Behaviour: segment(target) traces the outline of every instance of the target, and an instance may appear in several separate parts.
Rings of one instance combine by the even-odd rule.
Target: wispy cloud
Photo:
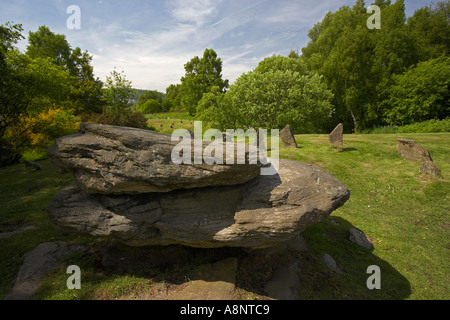
[[[136,88],[164,90],[172,83],[178,83],[184,72],[184,64],[196,55],[200,56],[206,48],[213,48],[223,62],[223,76],[232,82],[243,73],[250,71],[265,57],[275,54],[287,54],[292,49],[300,49],[308,43],[307,33],[309,29],[329,11],[335,11],[343,5],[353,5],[356,0],[276,0],[130,0],[91,1],[87,0],[0,0],[0,24],[11,20],[17,23],[23,23],[26,36],[29,30],[34,31],[41,25],[47,25],[53,32],[65,34],[71,45],[88,51],[93,57],[94,73],[103,80],[115,67],[125,71],[127,77]],[[72,4],[78,4],[81,9],[81,30],[68,30],[66,26],[67,15],[66,8]],[[431,2],[433,0],[408,0],[404,3],[410,12]],[[20,43],[19,49],[25,50],[27,42]]]
[[[210,19],[217,14],[217,7],[221,2],[217,0],[213,1],[209,0],[174,0],[170,2],[169,6],[171,9],[171,13],[174,18],[179,21],[185,23],[193,23],[197,26],[202,26]]]

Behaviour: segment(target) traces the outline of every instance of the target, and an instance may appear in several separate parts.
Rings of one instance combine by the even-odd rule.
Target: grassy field
[[[431,134],[371,135],[344,135],[344,149],[340,152],[329,147],[327,135],[296,135],[298,149],[280,149],[280,157],[313,164],[329,172],[348,186],[351,191],[351,199],[327,219],[307,229],[303,234],[309,249],[302,271],[302,286],[301,299],[449,299],[450,249],[449,236],[450,218],[450,133]],[[40,160],[41,172],[21,164],[0,169],[0,232],[7,232],[26,225],[34,225],[35,229],[0,240],[0,299],[11,289],[25,254],[41,243],[60,240],[86,244],[90,249],[87,253],[70,256],[68,262],[79,265],[83,271],[82,290],[67,290],[66,285],[67,275],[64,268],[51,273],[42,280],[40,290],[34,295],[33,299],[113,299],[144,292],[158,285],[180,285],[188,279],[191,271],[200,264],[215,260],[228,253],[208,250],[191,249],[182,263],[164,266],[143,272],[135,272],[128,270],[112,271],[101,266],[96,248],[102,246],[103,241],[59,232],[51,224],[44,209],[55,193],[72,181],[71,175],[61,171],[47,160]],[[243,252],[231,252],[240,258],[236,294],[240,299],[255,299],[264,298],[261,288],[262,282],[271,276],[271,268],[263,263],[250,265]],[[433,159],[442,171],[442,175],[435,178],[419,174],[420,163],[404,161],[396,150],[396,138],[411,138],[430,151]],[[149,123],[159,131],[169,133],[176,128],[193,128],[192,120],[149,119]],[[348,231],[352,226],[366,233],[374,245],[374,250],[365,249],[348,240]],[[379,265],[381,272],[381,289],[370,291],[366,287],[368,265]],[[325,252],[331,255],[345,272],[337,275],[319,262]]]

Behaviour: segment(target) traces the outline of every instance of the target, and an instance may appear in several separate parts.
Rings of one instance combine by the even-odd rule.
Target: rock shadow
[[[178,245],[131,248],[114,241],[106,241],[98,252],[103,266],[111,272],[143,275],[164,282],[169,286],[183,286],[189,281],[198,280],[209,283],[220,280],[220,276],[212,279],[210,274],[216,274],[214,264],[231,259],[237,259],[236,280],[233,299],[325,300],[398,300],[407,299],[411,293],[411,286],[408,280],[387,261],[374,254],[374,250],[367,249],[349,240],[349,230],[356,227],[346,220],[338,217],[332,216],[308,229],[295,239],[273,247],[264,249],[249,249],[225,247],[204,249],[187,247]],[[368,289],[367,282],[373,283],[373,279],[369,280],[373,273],[368,271],[368,266],[378,266],[380,271],[380,289]],[[320,259],[325,253],[332,256],[341,272],[332,271]],[[204,297],[209,295],[199,292],[200,296]],[[205,271],[205,265],[213,267]],[[145,299],[156,299],[151,296],[146,296]],[[170,295],[163,298],[170,299]]]
[[[376,247],[369,249],[350,241],[350,229],[354,228],[365,232],[360,228],[354,226],[347,220],[334,216],[330,217],[306,230],[304,234],[305,240],[311,250],[303,253],[301,261],[302,271],[300,279],[301,287],[299,294],[299,299],[315,299],[386,300],[398,300],[407,299],[411,293],[411,285],[407,278],[400,273],[396,268],[387,261],[374,254],[377,245],[372,243]],[[368,271],[369,266],[378,266],[380,271],[380,289],[369,289],[367,283],[374,283],[375,279],[370,277],[374,275],[373,271]],[[332,255],[340,272],[333,271],[321,261],[324,254]]]

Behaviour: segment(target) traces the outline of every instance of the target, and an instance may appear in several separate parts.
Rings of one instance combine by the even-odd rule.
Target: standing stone
[[[282,141],[283,146],[286,148],[297,148],[297,144],[291,129],[290,125],[286,125],[280,132],[280,136]]]
[[[433,161],[423,161],[420,168],[420,173],[427,174],[429,174],[433,176],[436,176],[442,173],[440,169]]]
[[[433,161],[428,151],[424,148],[417,144],[415,140],[403,139],[397,139],[397,149],[400,154],[404,160],[416,161],[420,162],[427,161]]]
[[[336,148],[341,149],[343,146],[343,126],[340,122],[330,134],[329,136],[330,146]]]
[[[438,176],[441,172],[440,168],[434,163],[428,151],[424,148],[418,144],[417,144],[415,140],[403,139],[397,139],[397,149],[400,154],[404,160],[416,161],[421,162],[420,173],[427,174],[434,176]]]

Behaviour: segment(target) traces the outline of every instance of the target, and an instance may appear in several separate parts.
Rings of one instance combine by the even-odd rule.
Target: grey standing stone
[[[343,145],[343,126],[340,122],[330,134],[329,136],[330,146],[335,148],[342,149]]]
[[[423,161],[420,168],[420,173],[428,174],[434,176],[441,174],[441,171],[439,167],[432,161]]]
[[[433,161],[428,151],[424,148],[417,144],[415,140],[403,139],[397,139],[397,149],[400,154],[404,160],[416,161],[420,162],[425,161]]]
[[[434,163],[430,154],[427,150],[418,144],[417,144],[415,140],[403,139],[397,139],[397,149],[400,154],[404,160],[414,161],[421,162],[420,173],[427,174],[434,176],[441,174],[440,168]]]
[[[298,147],[294,136],[292,131],[290,125],[286,125],[280,132],[280,137],[282,141],[283,146],[286,148],[296,148]]]

